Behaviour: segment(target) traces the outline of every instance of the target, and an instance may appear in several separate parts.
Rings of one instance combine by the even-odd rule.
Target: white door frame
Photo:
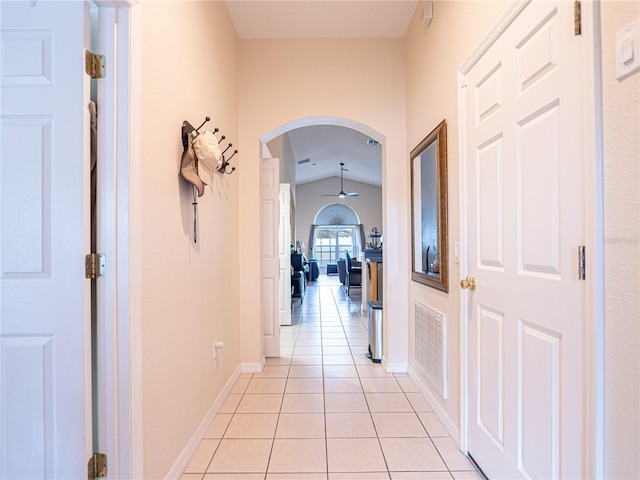
[[[585,110],[584,154],[585,162],[585,217],[587,269],[586,282],[585,354],[586,404],[584,455],[585,461],[583,468],[589,478],[601,478],[603,474],[604,444],[604,327],[604,300],[603,183],[602,119],[601,112],[602,99],[601,76],[600,0],[582,3],[582,33],[586,41],[586,52],[583,64],[584,69],[585,93],[583,103]],[[459,163],[460,240],[462,245],[460,263],[460,278],[465,278],[468,272],[467,237],[466,133],[464,121],[466,108],[463,92],[465,77],[478,60],[493,44],[531,0],[516,0],[466,60],[458,70],[458,116],[460,120],[459,139],[460,158]],[[468,290],[462,290],[460,297],[460,361],[460,451],[467,453],[469,444],[469,367]]]
[[[99,41],[99,53],[105,55],[107,72],[105,78],[98,80],[98,138],[97,251],[106,255],[106,275],[98,280],[98,326],[99,409],[98,414],[100,451],[108,456],[109,474],[111,478],[143,478],[142,369],[141,260],[141,190],[141,53],[142,37],[140,0],[93,0],[98,7]]]

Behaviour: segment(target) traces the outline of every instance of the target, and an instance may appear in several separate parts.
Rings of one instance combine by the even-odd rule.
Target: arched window
[[[346,204],[334,203],[325,206],[318,211],[314,220],[314,224],[310,226],[309,247],[311,248],[312,256],[318,260],[319,265],[324,266],[330,263],[336,263],[338,259],[344,257],[344,252],[348,251],[352,257],[357,258],[364,243],[365,239],[362,225],[356,212]]]
[[[323,226],[352,225],[358,225],[360,222],[357,213],[350,207],[344,204],[338,203],[334,203],[325,206],[318,211],[314,220],[314,224]]]

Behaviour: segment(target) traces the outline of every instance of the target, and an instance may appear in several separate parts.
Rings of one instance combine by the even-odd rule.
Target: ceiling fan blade
[[[348,169],[344,168],[344,163],[340,163],[341,170],[340,174],[341,184],[341,189],[339,193],[335,194],[323,194],[323,196],[339,197],[341,198],[348,197],[352,197],[359,196],[359,192],[354,192],[346,193],[344,192],[343,183],[343,173],[344,171],[348,171]]]

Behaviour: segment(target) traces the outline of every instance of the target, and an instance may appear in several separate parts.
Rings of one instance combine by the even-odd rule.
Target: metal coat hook
[[[192,204],[194,208],[194,238],[193,236],[194,243],[197,243],[197,204],[198,206],[197,199],[197,190],[194,186],[193,189],[193,200]]]
[[[192,132],[196,132],[192,137],[192,143],[195,143],[196,138],[200,133],[200,131],[205,124],[211,120],[210,116],[206,116],[204,121],[200,125],[199,127],[195,128],[188,122],[184,120],[182,127],[182,139],[185,153],[189,147],[189,136]],[[227,147],[223,150],[220,153],[222,160],[218,169],[216,170],[220,173],[225,174],[230,174],[235,171],[235,167],[230,167],[230,161],[238,152],[238,150],[234,150],[230,156],[225,157],[225,155],[234,144],[229,143]],[[217,140],[218,144],[220,144],[226,139],[226,135],[221,135]],[[216,126],[212,131],[214,135],[220,131]]]
[[[206,116],[205,119],[199,127],[195,129],[196,133],[199,133],[199,131],[202,127],[203,126],[209,121],[210,121],[210,117],[208,116]],[[217,127],[215,130],[217,131]]]
[[[227,147],[223,152],[222,150],[222,154],[224,157],[224,155],[228,149],[232,147],[234,145],[231,143],[229,143]]]
[[[231,167],[231,171],[227,171],[227,167],[229,166],[229,162],[238,152],[238,150],[235,150],[229,158],[225,158],[223,154],[223,162],[221,166],[218,170],[219,172],[229,174],[233,173],[234,170],[235,172],[235,167]]]
[[[227,147],[222,153],[222,164],[218,170],[219,172],[227,174],[231,174],[235,171],[235,167],[231,167],[229,172],[227,168],[231,159],[238,153],[238,150],[234,150],[230,157],[225,158],[225,153],[234,145],[230,142]],[[225,138],[223,135],[221,140]]]

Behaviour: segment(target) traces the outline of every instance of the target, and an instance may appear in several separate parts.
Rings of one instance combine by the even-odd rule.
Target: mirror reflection
[[[446,228],[447,220],[446,145],[446,122],[442,121],[411,153],[412,215],[412,280],[448,292],[447,254],[447,235]]]

